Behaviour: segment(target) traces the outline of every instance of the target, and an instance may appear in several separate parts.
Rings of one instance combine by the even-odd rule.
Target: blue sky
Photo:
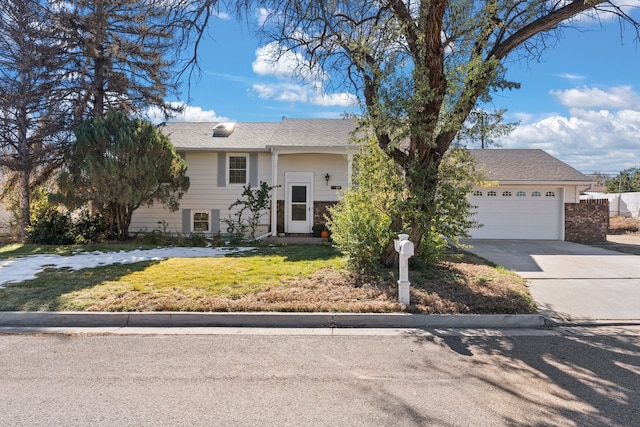
[[[522,89],[495,94],[494,107],[507,109],[506,121],[521,122],[512,134],[497,141],[504,148],[541,148],[585,173],[600,172],[614,174],[623,169],[640,166],[640,48],[631,27],[621,28],[617,20],[604,20],[600,22],[586,21],[582,26],[584,30],[566,29],[558,44],[544,52],[540,62],[533,61],[507,63],[507,78],[521,83]],[[199,79],[192,80],[190,100],[183,85],[183,102],[188,105],[185,113],[175,119],[182,121],[231,121],[246,122],[279,121],[284,116],[292,118],[340,118],[345,111],[358,112],[350,104],[354,96],[347,93],[331,93],[324,95],[312,86],[294,80],[283,65],[278,70],[263,61],[268,48],[251,34],[245,23],[222,14],[211,23],[208,37],[200,54],[202,73]],[[623,0],[625,5],[632,5],[631,16],[640,21],[640,0]]]

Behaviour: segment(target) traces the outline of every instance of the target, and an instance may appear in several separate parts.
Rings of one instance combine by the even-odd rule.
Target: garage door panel
[[[516,196],[517,192],[523,190],[518,188],[501,188],[495,190],[496,196],[490,196],[486,194],[491,190],[482,190],[482,196],[471,196],[471,203],[477,207],[472,219],[485,225],[481,228],[469,230],[473,238],[497,239],[562,239],[562,233],[562,204],[561,189],[557,188],[547,189],[525,189],[525,197]],[[511,196],[503,196],[503,192],[510,192]],[[535,190],[541,196],[532,196]]]

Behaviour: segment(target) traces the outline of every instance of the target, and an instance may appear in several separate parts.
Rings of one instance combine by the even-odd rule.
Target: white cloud
[[[325,92],[323,83],[327,76],[321,69],[317,68],[300,73],[300,65],[305,63],[304,59],[300,54],[291,52],[281,52],[278,44],[274,42],[264,46],[256,50],[256,58],[252,64],[253,71],[257,74],[264,77],[276,77],[276,83],[259,83],[252,85],[252,91],[260,98],[292,103],[306,103],[326,107],[338,106],[343,107],[351,107],[357,105],[357,99],[354,95],[345,92],[329,94]],[[296,77],[303,79],[306,83],[300,84],[294,82]]]
[[[260,98],[292,103],[300,102],[323,107],[332,107],[336,106],[343,107],[352,107],[357,105],[357,99],[353,94],[345,93],[325,94],[322,89],[311,86],[296,85],[288,83],[263,84],[256,84],[252,86],[252,91]]]
[[[295,76],[299,76],[310,81],[321,81],[327,78],[325,74],[321,69],[316,67],[309,69],[308,64],[302,55],[288,50],[282,50],[277,42],[273,42],[256,49],[256,58],[251,65],[254,72],[262,76],[274,76],[280,79],[289,79]]]
[[[571,108],[568,115],[550,115],[540,120],[519,126],[508,136],[499,138],[497,142],[504,148],[538,148],[544,150],[585,173],[597,172],[614,173],[624,169],[640,166],[640,104],[636,104],[636,109],[626,109],[616,110]]]
[[[584,80],[586,77],[582,75],[578,75],[569,73],[560,73],[562,74],[557,74],[557,76],[565,79],[574,81],[575,80]]]
[[[264,8],[257,8],[255,14],[256,12],[257,25],[260,26],[264,26],[271,15],[271,13],[268,9]]]
[[[587,108],[594,108],[598,107],[605,108],[621,109],[626,108],[638,108],[640,105],[640,95],[636,94],[630,86],[620,86],[611,88],[606,90],[584,86],[580,88],[574,88],[566,90],[551,90],[550,94],[554,96],[562,104],[568,107]]]
[[[311,102],[315,105],[326,106],[334,106],[351,107],[356,105],[358,101],[356,96],[352,94],[343,92],[334,94],[326,94],[321,92],[317,92],[310,98]]]
[[[228,118],[219,116],[212,110],[204,110],[200,107],[196,106],[190,106],[180,102],[172,103],[176,106],[181,106],[184,108],[182,112],[174,115],[167,121],[180,122],[221,122],[228,121]],[[147,110],[145,114],[145,118],[155,124],[159,124],[167,120],[158,107],[152,107]]]

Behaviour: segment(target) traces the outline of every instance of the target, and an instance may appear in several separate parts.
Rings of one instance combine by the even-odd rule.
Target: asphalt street
[[[127,335],[90,333],[0,335],[0,417],[4,426],[378,426],[510,426],[521,425],[554,426],[637,426],[640,412],[640,327],[620,328],[575,328],[491,330],[294,329],[202,328],[158,332],[148,329],[128,330]]]

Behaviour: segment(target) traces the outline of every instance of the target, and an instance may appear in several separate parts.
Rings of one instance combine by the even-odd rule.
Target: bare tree
[[[260,3],[270,15],[262,29],[263,35],[279,48],[274,57],[294,51],[301,60],[298,69],[302,75],[323,76],[319,69],[331,74],[333,83],[347,83],[353,87],[361,99],[367,126],[373,129],[379,146],[392,158],[405,177],[405,185],[412,200],[413,213],[394,221],[392,227],[407,230],[411,240],[419,244],[434,213],[439,164],[467,118],[479,102],[488,102],[496,90],[518,88],[518,84],[505,80],[505,61],[507,57],[537,58],[565,27],[581,25],[577,17],[590,16],[597,19],[600,14],[613,14],[638,30],[639,26],[622,8],[608,1],[590,0],[556,1],[541,0],[531,1],[492,0],[480,1],[458,0],[383,0],[374,2],[363,0],[264,0]],[[384,264],[392,263],[396,256],[392,241],[380,258]]]
[[[29,222],[30,192],[32,184],[43,183],[61,163],[64,145],[69,135],[69,104],[64,101],[67,96],[60,73],[62,46],[53,26],[49,10],[39,2],[19,0],[2,0],[2,12],[0,16],[0,165],[9,171],[10,188],[17,192],[19,203],[18,221],[20,238],[24,238]]]

